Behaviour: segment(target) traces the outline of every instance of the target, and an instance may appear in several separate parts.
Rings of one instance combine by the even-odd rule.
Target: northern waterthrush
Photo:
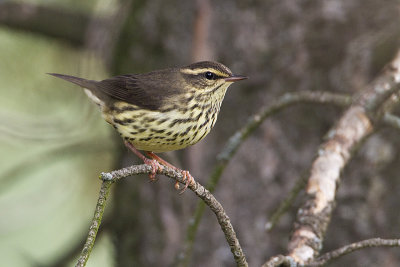
[[[142,74],[130,74],[117,76],[100,81],[89,80],[63,74],[49,73],[54,76],[76,84],[84,88],[86,93],[100,108],[103,118],[114,127],[124,140],[126,145],[147,164],[152,165],[152,172],[149,179],[154,179],[156,171],[162,167],[160,163],[182,172],[186,184],[185,188],[195,180],[187,171],[183,171],[173,166],[153,153],[169,151],[185,148],[202,140],[210,131],[216,122],[220,107],[228,87],[234,82],[248,78],[244,76],[234,75],[225,65],[215,62],[203,61],[180,68],[170,68]],[[144,156],[137,150],[143,150],[151,159]]]

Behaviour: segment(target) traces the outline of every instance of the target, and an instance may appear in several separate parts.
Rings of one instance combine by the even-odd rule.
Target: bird
[[[182,173],[185,184],[182,192],[195,181],[189,171],[177,168],[160,157],[156,153],[182,149],[195,144],[204,138],[215,125],[223,99],[229,86],[233,83],[248,78],[242,75],[234,75],[229,68],[220,63],[212,61],[201,61],[182,67],[176,67],[157,70],[146,73],[120,75],[99,81],[91,80],[69,75],[53,73],[48,74],[80,86],[94,103],[99,106],[103,118],[112,125],[122,138],[126,146],[146,164],[151,166],[150,180],[155,180],[156,172],[166,166]],[[179,182],[174,186],[179,190]],[[140,150],[148,156],[143,155]]]

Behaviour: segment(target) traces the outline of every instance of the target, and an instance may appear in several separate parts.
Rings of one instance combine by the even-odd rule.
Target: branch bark
[[[311,263],[306,265],[312,267],[322,266],[326,264],[330,261],[337,258],[350,253],[364,248],[375,247],[400,247],[400,239],[389,239],[373,238],[369,239],[347,245],[340,248],[324,254]]]
[[[340,173],[350,160],[352,153],[365,138],[374,131],[373,121],[379,116],[375,113],[379,108],[388,98],[393,93],[399,90],[400,76],[400,50],[396,57],[380,76],[368,88],[355,98],[353,105],[348,109],[340,119],[335,127],[330,130],[328,140],[321,145],[317,156],[312,165],[306,191],[306,200],[298,211],[293,233],[288,246],[289,252],[288,256],[294,259],[296,263],[305,264],[313,260],[319,253],[322,248],[323,239],[335,205],[335,195],[337,187],[340,182]]]
[[[136,165],[107,173],[102,173],[101,178],[103,181],[98,200],[95,213],[89,230],[88,237],[76,266],[85,266],[94,244],[97,232],[99,228],[106,201],[110,188],[111,184],[125,177],[133,175],[150,173],[152,170],[151,166],[143,164],[141,165]],[[187,187],[206,203],[215,214],[227,241],[236,262],[237,266],[248,266],[246,259],[229,218],[221,205],[210,192],[197,182],[194,182]],[[182,174],[170,168],[163,166],[163,168],[156,173],[162,174],[182,184],[185,184]]]

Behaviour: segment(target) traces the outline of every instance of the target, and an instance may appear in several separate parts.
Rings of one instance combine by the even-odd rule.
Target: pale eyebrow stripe
[[[200,69],[194,69],[196,70],[190,69],[182,69],[180,70],[182,73],[189,74],[197,75],[208,71],[213,73],[217,75],[217,76],[228,77],[230,76],[227,74],[212,68],[202,68]]]

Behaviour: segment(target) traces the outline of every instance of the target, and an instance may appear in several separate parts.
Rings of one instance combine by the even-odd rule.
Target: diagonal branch
[[[288,246],[289,251],[288,255],[298,263],[303,264],[312,261],[319,253],[322,248],[323,239],[328,226],[335,203],[335,195],[337,186],[340,182],[340,173],[350,160],[352,153],[366,137],[374,131],[373,121],[377,118],[376,112],[379,111],[380,106],[395,92],[399,90],[400,84],[400,50],[396,57],[380,76],[365,90],[355,98],[354,104],[348,109],[340,119],[334,128],[331,129],[328,135],[328,140],[321,145],[317,156],[312,165],[306,191],[306,199],[302,206],[299,208],[296,221],[294,225],[294,230]]]
[[[106,201],[110,188],[111,184],[125,177],[133,175],[150,173],[152,170],[151,166],[144,164],[140,165],[135,165],[108,173],[102,173],[101,178],[103,181],[98,200],[95,213],[89,231],[88,237],[76,266],[85,266],[94,244],[97,232],[99,228]],[[222,206],[209,191],[197,182],[194,182],[187,187],[206,203],[215,214],[227,241],[236,262],[237,266],[248,266],[246,259],[229,218],[226,214]],[[170,168],[163,166],[163,168],[156,173],[162,174],[180,183],[185,184],[182,174]]]
[[[364,248],[377,247],[400,247],[400,239],[390,239],[374,238],[369,239],[357,242],[344,246],[340,248],[326,253],[317,258],[313,261],[304,266],[310,267],[314,267],[325,266],[329,262],[340,257],[350,253]],[[285,266],[297,266],[296,262],[289,256],[277,255],[272,258],[261,267]]]

